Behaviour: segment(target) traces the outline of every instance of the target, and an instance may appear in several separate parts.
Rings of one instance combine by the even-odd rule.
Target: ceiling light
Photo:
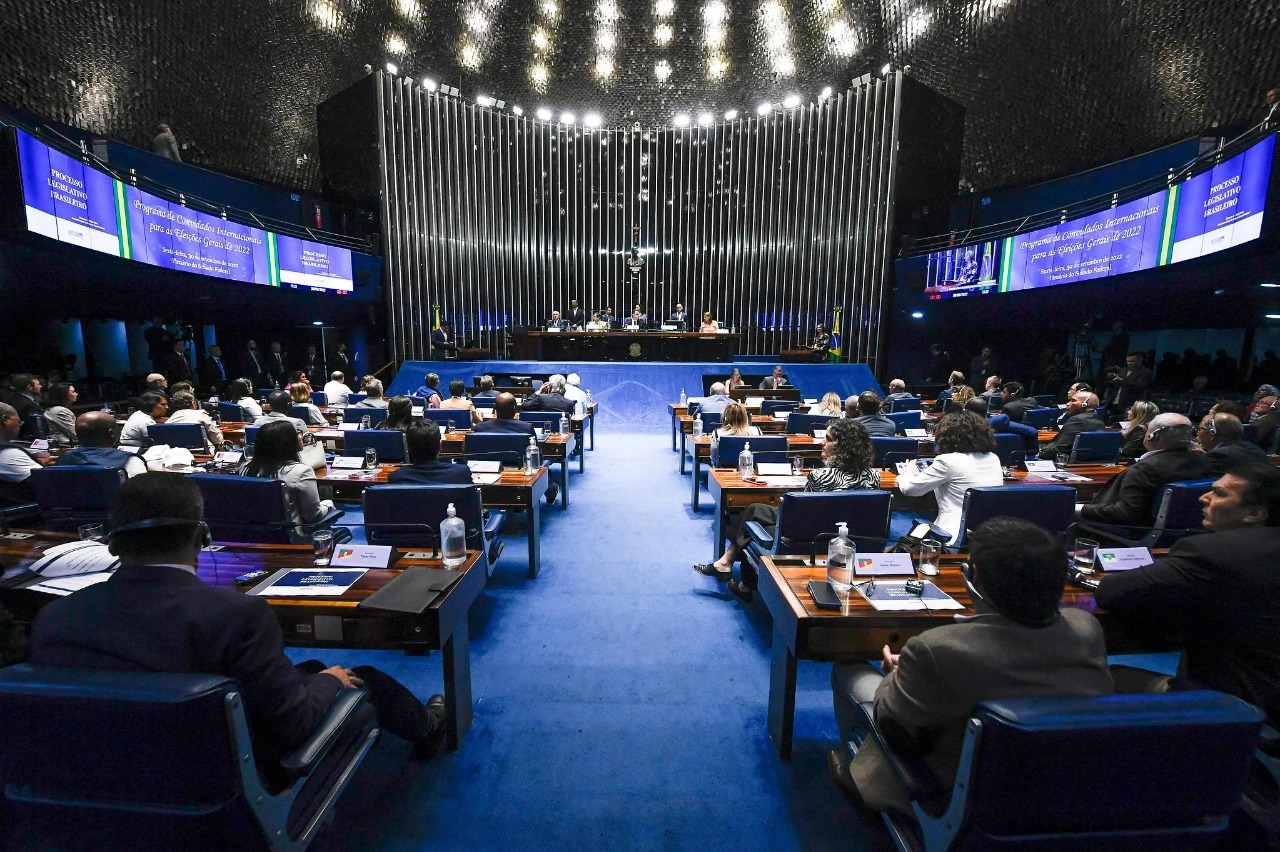
[[[737,119],[740,113],[735,109],[729,110],[724,113],[724,121],[733,121]]]
[[[599,127],[602,122],[600,115],[594,112],[590,112],[585,115],[583,121],[584,125],[591,127]]]
[[[705,22],[710,25],[720,23],[724,21],[727,15],[727,9],[724,3],[719,0],[713,0],[703,7],[702,15]]]
[[[673,0],[657,0],[655,7],[655,15],[658,17],[667,17],[671,16],[674,10],[674,4]]]
[[[313,321],[312,324],[314,326],[323,326],[323,322],[321,321]]]
[[[856,53],[858,46],[858,38],[856,33],[845,19],[833,22],[827,29],[827,35],[829,42],[829,50],[837,56],[848,57]]]
[[[518,105],[513,105],[511,108],[512,113],[518,116],[523,116],[524,112],[522,108]]]
[[[718,24],[709,24],[705,30],[703,40],[705,45],[710,49],[717,49],[723,46],[726,36],[726,32],[724,27]]]
[[[490,21],[480,10],[474,10],[466,17],[466,22],[469,29],[478,34],[486,32],[490,25]]]
[[[538,63],[530,67],[530,77],[535,87],[541,89],[545,87],[549,79],[549,71],[546,64]]]
[[[576,117],[574,113],[570,112],[563,112],[560,117],[560,123],[567,125],[573,125],[576,121]]]
[[[728,67],[728,60],[721,54],[717,53],[708,58],[707,69],[708,76],[712,79],[720,79],[726,74]]]
[[[819,100],[826,100],[832,97],[833,91],[831,86],[824,87],[819,96]]]
[[[394,75],[398,73],[398,69],[396,65],[388,61],[385,66],[387,73]]]
[[[1265,314],[1266,318],[1271,319],[1280,319],[1280,314],[1276,314],[1272,313],[1270,314]]]
[[[712,124],[714,120],[714,116],[709,112],[702,112],[698,118],[698,124],[701,126],[708,126]]]
[[[911,311],[911,317],[914,319],[923,319],[924,315],[923,311],[917,310]]]
[[[495,100],[491,97],[486,95],[476,95],[475,101],[478,105],[488,107],[493,106]]]
[[[881,75],[888,75],[892,69],[891,63],[886,63],[880,70]]]
[[[672,72],[672,67],[668,61],[664,59],[655,64],[654,69],[655,75],[659,82],[665,82],[670,76]]]
[[[322,28],[333,30],[339,28],[343,21],[341,13],[334,3],[327,0],[313,0],[310,6],[310,14]]]
[[[600,78],[608,78],[612,76],[615,70],[614,62],[611,56],[607,55],[602,55],[597,58],[595,67],[596,73]]]
[[[604,0],[598,7],[597,15],[601,20],[608,21],[616,20],[621,15],[615,0]]]
[[[602,50],[611,51],[616,44],[616,37],[613,31],[609,30],[602,30],[597,35],[597,44]]]
[[[541,107],[536,110],[536,116],[539,120],[548,121],[552,119],[553,115],[552,111],[545,107]]]
[[[558,6],[555,0],[545,0],[540,6],[541,12],[547,17],[553,19],[557,17],[558,11]]]
[[[460,63],[465,67],[472,70],[478,69],[481,63],[481,57],[480,52],[476,45],[471,42],[467,42],[462,47],[460,53]]]
[[[772,111],[772,104],[768,102],[762,102],[757,106],[756,111],[757,114],[762,116],[767,115]]]
[[[674,125],[677,127],[687,127],[690,122],[690,115],[683,113],[675,115],[674,120]]]
[[[786,97],[783,102],[783,108],[792,109],[800,105],[801,100],[799,95],[795,94],[791,94]]]
[[[545,50],[549,44],[549,39],[545,29],[538,27],[533,30],[532,36],[532,40],[536,48],[540,50]]]
[[[409,18],[417,17],[420,13],[420,8],[417,0],[396,0],[396,7],[402,16]]]
[[[1265,288],[1280,288],[1280,283],[1263,283],[1258,286]]]
[[[785,54],[775,58],[773,62],[773,69],[775,73],[781,76],[789,76],[795,72],[795,65],[794,60],[790,54]]]
[[[386,48],[391,53],[399,55],[403,55],[407,50],[407,44],[403,38],[394,34],[388,37]]]
[[[760,13],[762,18],[768,23],[774,23],[782,21],[784,17],[784,11],[780,3],[775,0],[770,0],[762,5]]]
[[[660,45],[665,45],[671,41],[673,34],[673,30],[670,25],[665,23],[656,27],[654,31],[654,37],[656,42]]]
[[[421,83],[421,84],[426,90],[434,92],[437,88],[437,83],[431,77],[423,77]]]

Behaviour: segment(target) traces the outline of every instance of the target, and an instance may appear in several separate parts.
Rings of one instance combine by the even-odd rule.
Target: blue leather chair
[[[349,407],[344,410],[343,422],[348,423],[354,423],[358,424],[363,422],[363,418],[370,417],[370,428],[375,428],[387,419],[388,413],[388,409],[382,408],[357,408]]]
[[[1012,433],[997,433],[995,437],[997,446],[996,453],[1002,465],[1009,466],[1021,463],[1025,458],[1026,451],[1022,437]]]
[[[736,467],[739,455],[746,444],[750,444],[755,463],[784,463],[788,462],[787,440],[785,436],[732,436],[719,438],[716,457],[711,459],[712,467]]]
[[[1040,405],[1052,408],[1056,406],[1055,398],[1054,394],[1041,394],[1030,397]]]
[[[871,436],[871,441],[873,452],[872,467],[877,468],[883,468],[892,462],[918,457],[919,444],[915,438]],[[891,453],[895,455],[894,459],[887,459],[886,456]]]
[[[761,414],[767,416],[775,416],[782,412],[795,411],[798,407],[798,403],[793,400],[773,400],[767,399],[762,401],[761,406]]]
[[[368,395],[364,393],[353,393],[348,396],[348,400],[347,404],[350,406],[354,406],[366,399]]]
[[[283,483],[279,480],[235,475],[209,474],[193,474],[189,477],[198,484],[204,499],[204,515],[212,536],[217,541],[257,543],[309,543],[312,531],[331,527],[345,513],[336,507],[315,523],[295,526],[286,507]],[[350,541],[349,530],[335,528],[335,541]]]
[[[123,469],[104,468],[92,465],[56,465],[32,470],[30,478],[44,522],[44,529],[72,532],[81,524],[100,523],[106,525],[110,500],[127,477]]]
[[[466,434],[464,447],[467,458],[477,460],[497,460],[508,466],[520,466],[524,464],[525,454],[529,441],[529,436],[518,434],[491,432],[471,433]]]
[[[1239,804],[1264,718],[1261,710],[1233,696],[1207,691],[1089,697],[1012,699],[980,703],[968,722],[959,766],[949,794],[921,759],[896,748],[895,736],[875,728],[871,702],[859,706],[863,716],[848,746],[855,752],[873,738],[893,771],[909,792],[915,817],[892,813],[883,816],[896,844],[903,850],[1112,849],[1210,849],[1227,834],[1232,813]]]
[[[500,534],[506,519],[505,513],[494,510],[485,515],[479,486],[446,484],[385,484],[368,487],[363,496],[366,534],[369,544],[439,549],[439,525],[447,516],[447,506],[453,503],[458,517],[465,523],[467,548],[485,552],[486,573],[490,575],[503,546]]]
[[[782,495],[774,531],[770,531],[757,522],[748,522],[744,528],[751,537],[743,564],[743,583],[754,588],[765,555],[794,554],[816,554],[820,544],[834,538],[837,523],[846,522],[856,548],[882,552],[889,528],[892,496],[890,492],[879,490],[843,490],[831,492],[792,492]]]
[[[328,405],[328,399],[326,394],[322,391],[313,391],[310,394],[311,403],[322,409]]]
[[[1038,429],[1046,428],[1055,426],[1062,413],[1061,409],[1053,408],[1029,409],[1024,414],[1022,422]]]
[[[423,412],[423,418],[437,423],[442,431],[447,431],[448,424],[452,424],[455,429],[466,430],[472,427],[470,410],[456,409],[437,409],[425,408]]]
[[[825,430],[829,421],[841,419],[830,415],[822,415],[802,414],[797,412],[788,417],[787,426],[787,434],[802,435],[813,435],[815,430]]]
[[[473,397],[472,401],[477,409],[492,409],[496,407],[496,397]]]
[[[720,427],[722,416],[721,412],[699,412],[696,416],[702,421],[704,434],[709,434],[716,429]]]
[[[1112,430],[1081,432],[1076,435],[1069,458],[1069,463],[1092,462],[1113,463],[1118,456],[1123,439],[1122,432]]]
[[[1115,528],[1096,527],[1085,521],[1072,526],[1072,533],[1087,533],[1118,546],[1158,548],[1169,547],[1182,537],[1204,532],[1202,508],[1199,501],[1202,495],[1211,489],[1214,478],[1171,482],[1162,489],[1157,501],[1154,526],[1138,539],[1121,535]]]
[[[245,442],[247,446],[251,446],[255,444],[258,431],[262,427],[254,426],[245,426]]]
[[[899,434],[903,433],[905,429],[918,429],[922,428],[922,412],[918,409],[888,413],[887,417],[895,422],[896,427]]]
[[[43,413],[38,411],[30,413],[27,417],[30,436],[34,439],[47,439],[50,435],[50,431],[47,420]]]
[[[12,722],[0,760],[6,806],[54,849],[73,844],[100,849],[305,849],[334,816],[334,805],[377,739],[376,716],[364,690],[344,689],[329,708],[318,728],[276,767],[260,767],[256,760],[243,698],[238,683],[221,675],[159,673],[21,665],[0,670],[0,716]]]
[[[310,412],[306,405],[296,403],[291,406],[290,416],[303,421],[306,425],[310,423]]]
[[[964,404],[958,402],[949,398],[944,401],[942,412],[945,413],[949,413],[964,410]]]
[[[519,420],[532,423],[536,429],[540,428],[552,433],[558,433],[561,416],[561,412],[537,411],[521,411],[517,414]]]
[[[200,424],[190,423],[181,423],[177,424],[153,424],[148,427],[148,434],[153,444],[161,444],[195,450],[204,450],[206,446],[204,429]]]
[[[922,407],[922,403],[920,397],[908,397],[891,400],[889,412],[890,414],[914,411],[920,411]]]
[[[224,423],[228,423],[232,422],[239,423],[249,423],[253,420],[244,409],[237,403],[220,401],[218,404],[219,420]]]
[[[1064,533],[1073,523],[1077,490],[1071,486],[1014,484],[1010,485],[971,488],[966,491],[962,510],[961,535],[955,544],[959,546],[965,542],[969,533],[989,519],[1002,516],[1022,519],[1036,524],[1052,533]]]
[[[398,430],[352,430],[344,433],[344,448],[341,455],[350,456],[363,456],[366,450],[371,448],[376,451],[379,462],[405,462],[408,458],[405,434]]]

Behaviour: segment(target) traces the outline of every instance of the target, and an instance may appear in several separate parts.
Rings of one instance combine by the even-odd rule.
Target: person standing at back
[[[162,123],[156,126],[156,130],[150,144],[151,152],[157,155],[176,162],[182,162],[176,138],[168,124]]]

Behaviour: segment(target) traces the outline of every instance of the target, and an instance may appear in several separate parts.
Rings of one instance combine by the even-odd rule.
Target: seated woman
[[[48,397],[51,406],[43,412],[49,428],[49,437],[52,442],[64,446],[75,446],[77,442],[75,430],[75,416],[68,406],[76,402],[78,395],[73,385],[69,383],[57,383],[49,390]]]
[[[313,469],[299,459],[302,446],[302,437],[287,420],[278,420],[262,425],[257,434],[253,458],[242,466],[240,473],[245,476],[280,479],[284,484],[285,503],[298,536],[307,535],[302,526],[317,523],[335,508],[332,501],[320,499],[317,480]]]
[[[1160,413],[1159,407],[1155,403],[1144,400],[1137,400],[1130,407],[1126,415],[1129,425],[1124,434],[1122,446],[1119,453],[1120,457],[1131,460],[1135,460],[1147,452],[1144,441],[1147,426],[1154,417]]]
[[[232,382],[230,388],[230,396],[244,411],[249,417],[251,422],[255,419],[263,416],[263,410],[260,404],[253,396],[254,387],[248,378],[240,378]]]
[[[731,402],[726,404],[721,416],[721,426],[715,430],[715,434],[719,437],[748,436],[758,436],[762,434],[759,427],[751,425],[749,415],[745,406],[737,402]]]
[[[827,392],[821,399],[819,405],[809,411],[810,414],[819,415],[827,415],[836,418],[840,418],[844,416],[843,402],[840,396],[834,392]]]
[[[943,416],[935,429],[936,453],[930,466],[920,467],[908,461],[905,471],[897,477],[897,487],[903,495],[912,497],[935,492],[939,512],[932,524],[949,534],[949,543],[953,543],[960,537],[964,497],[967,489],[975,487],[999,486],[1003,484],[1003,470],[996,451],[995,433],[984,418],[969,411],[958,411]]]
[[[726,383],[726,388],[730,391],[744,387],[745,383],[741,373],[740,368],[734,367],[730,376]]]
[[[399,395],[388,400],[388,417],[376,427],[376,429],[406,431],[414,420],[412,413],[413,405],[412,399],[405,395]]]
[[[705,311],[702,317],[702,322],[699,331],[701,333],[716,333],[719,329],[719,323],[713,318],[713,314],[709,311]]]
[[[950,399],[957,406],[962,407],[969,401],[975,398],[976,394],[972,387],[963,384],[959,384],[953,388]]]
[[[466,382],[460,379],[453,379],[449,385],[451,397],[440,402],[439,408],[443,410],[470,410],[472,425],[480,423],[482,419],[474,404],[466,394]]]
[[[306,415],[300,419],[308,425],[328,426],[328,422],[318,407],[311,402],[311,386],[303,382],[295,382],[289,386],[290,395],[294,407],[305,407]]]
[[[873,456],[870,437],[864,425],[850,419],[840,419],[828,424],[822,450],[823,466],[810,470],[804,492],[821,492],[856,489],[875,489],[879,487],[879,473],[871,468]],[[743,556],[750,537],[744,528],[749,521],[756,521],[772,530],[776,523],[776,509],[766,504],[754,503],[746,507],[729,532],[730,544],[721,556],[713,563],[695,565],[694,570],[720,580],[731,580],[733,564]],[[747,602],[752,598],[751,588],[742,581],[730,581],[729,591]]]

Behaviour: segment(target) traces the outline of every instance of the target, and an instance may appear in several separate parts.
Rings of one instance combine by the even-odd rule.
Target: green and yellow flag
[[[840,363],[842,351],[841,326],[841,322],[842,308],[837,306],[834,310],[834,316],[830,333],[829,348],[829,363]]]

